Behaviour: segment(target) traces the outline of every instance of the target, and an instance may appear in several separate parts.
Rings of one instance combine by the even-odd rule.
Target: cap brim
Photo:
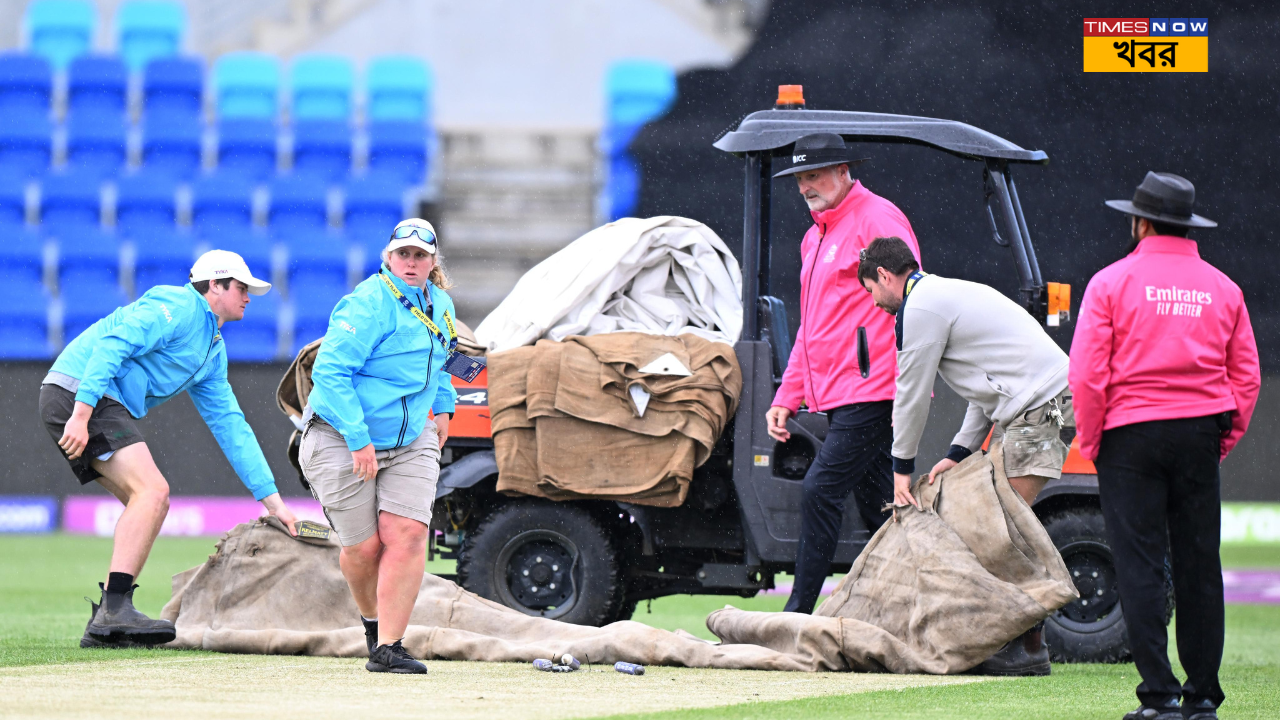
[[[252,295],[259,296],[267,294],[272,287],[271,283],[261,280],[249,274],[245,276],[232,275],[232,278],[246,284],[248,292]]]
[[[1150,212],[1137,207],[1131,200],[1109,200],[1103,202],[1107,207],[1128,214],[1165,224],[1184,227],[1205,228],[1217,227],[1218,223],[1202,216],[1197,215],[1193,213],[1190,218],[1179,217]]]
[[[437,253],[437,249],[435,245],[429,244],[419,238],[415,235],[408,238],[398,239],[394,238],[390,240],[386,249],[392,251],[404,247],[417,247],[433,255]]]
[[[845,159],[794,166],[774,174],[772,178],[778,178],[802,172],[844,164],[848,164],[851,168],[869,160],[871,158],[858,158],[854,159]]]

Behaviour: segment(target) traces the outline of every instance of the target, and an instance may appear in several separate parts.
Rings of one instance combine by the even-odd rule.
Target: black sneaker
[[[1040,623],[1009,643],[988,659],[969,672],[973,674],[999,676],[1047,676],[1051,674],[1051,669],[1048,648],[1043,639],[1043,623]]]
[[[1122,720],[1183,720],[1183,716],[1180,708],[1176,706],[1160,708],[1150,707],[1145,705],[1141,705],[1136,709],[1124,715]]]
[[[399,640],[389,645],[379,645],[371,652],[369,660],[366,664],[366,669],[371,672],[386,672],[402,674],[425,674],[429,671],[424,664],[415,659],[404,649]]]
[[[361,618],[365,634],[368,653],[372,656],[373,650],[377,647],[378,633],[378,620],[367,620],[362,617]]]
[[[137,610],[132,603],[133,592],[138,586],[134,585],[127,593],[108,593],[103,590],[100,604],[94,606],[94,614],[86,630],[86,637],[108,646],[124,647],[135,646],[152,646],[171,642],[176,636],[176,629],[170,621],[149,618]],[[83,637],[81,647],[86,647]]]

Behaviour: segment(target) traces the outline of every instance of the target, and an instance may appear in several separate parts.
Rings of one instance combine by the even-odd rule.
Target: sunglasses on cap
[[[416,234],[422,241],[430,245],[436,245],[437,241],[436,234],[429,229],[410,225],[395,228],[392,237],[394,239],[406,239]]]

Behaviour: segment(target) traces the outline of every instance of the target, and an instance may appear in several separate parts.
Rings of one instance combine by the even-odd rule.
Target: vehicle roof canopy
[[[713,144],[717,149],[736,154],[780,149],[789,146],[801,137],[816,133],[836,133],[853,142],[898,142],[931,146],[967,159],[992,159],[1028,163],[1048,163],[1048,156],[1044,151],[1024,149],[1000,137],[976,127],[956,121],[903,115],[847,111],[807,110],[766,110],[753,113],[744,118],[736,129],[726,133]]]

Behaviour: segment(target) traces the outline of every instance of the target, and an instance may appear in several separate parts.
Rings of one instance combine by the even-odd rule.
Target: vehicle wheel
[[[1058,662],[1122,662],[1130,657],[1112,553],[1107,542],[1104,520],[1100,509],[1086,507],[1067,510],[1044,518],[1043,525],[1057,548],[1080,594],[1080,598],[1065,606],[1045,620],[1045,634],[1052,660]]]
[[[569,504],[534,501],[518,501],[506,504],[481,521],[476,529],[467,535],[460,552],[457,568],[459,584],[469,591],[530,615],[551,618],[575,624],[599,626],[612,620],[619,597],[617,562],[611,537],[587,511]]]

